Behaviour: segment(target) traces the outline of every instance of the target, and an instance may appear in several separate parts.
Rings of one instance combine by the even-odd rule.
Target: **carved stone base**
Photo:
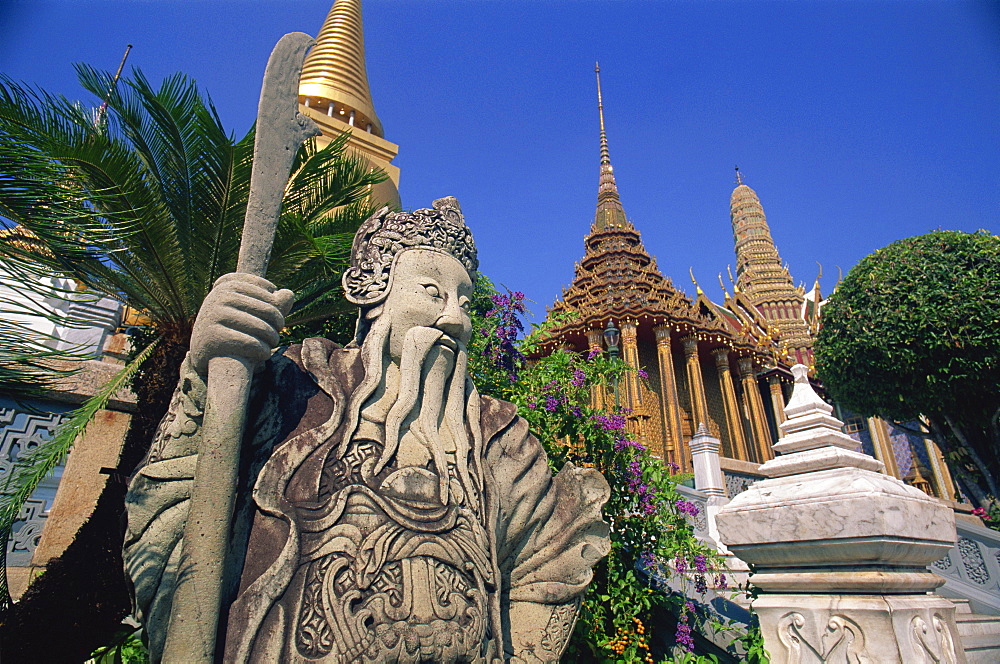
[[[954,616],[954,605],[946,599],[932,595],[820,595],[764,594],[754,601],[753,607],[759,617],[764,639],[774,664],[845,664],[849,663],[910,664],[938,663],[964,664],[966,660],[960,642]]]

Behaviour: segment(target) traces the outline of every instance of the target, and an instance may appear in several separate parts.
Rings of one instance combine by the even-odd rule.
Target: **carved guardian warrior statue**
[[[211,356],[237,354],[260,363],[250,402],[231,540],[223,617],[225,662],[556,662],[566,645],[594,564],[608,551],[607,529],[599,513],[610,492],[599,472],[567,465],[552,478],[543,450],[511,404],[479,395],[467,374],[467,343],[471,334],[469,309],[477,263],[475,247],[456,200],[448,197],[414,213],[392,213],[385,208],[364,223],[355,238],[350,267],[343,281],[348,300],[361,307],[356,340],[345,349],[319,338],[269,354],[292,297],[261,279],[239,275],[224,276],[203,304],[177,392],[148,457],[130,484],[125,561],[154,661],[160,657],[178,573],[177,561],[200,437],[205,368]]]

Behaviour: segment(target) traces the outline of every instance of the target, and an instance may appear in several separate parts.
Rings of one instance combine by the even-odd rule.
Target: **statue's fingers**
[[[271,282],[264,278],[254,275],[246,273],[232,272],[223,275],[216,280],[213,287],[218,287],[227,284],[232,284],[237,283],[255,286],[264,290],[270,293],[275,290],[275,286]]]
[[[238,309],[228,309],[218,321],[218,324],[235,332],[244,334],[259,342],[266,344],[268,349],[275,347],[279,341],[280,326],[274,324],[273,320],[282,318],[277,310],[269,305],[260,309],[269,317],[261,316],[258,311],[249,311]],[[250,300],[255,304],[265,304]]]
[[[223,296],[227,293],[237,293],[273,304],[275,303],[274,292],[272,288],[268,288],[269,282],[263,284],[250,282],[241,280],[232,280],[222,285],[216,292]]]
[[[282,316],[287,316],[293,306],[295,298],[295,294],[291,290],[285,289],[281,289],[273,292],[273,302],[277,309],[281,312]]]
[[[280,330],[284,325],[284,316],[281,310],[269,300],[263,300],[240,293],[230,293],[225,302],[226,311],[232,310],[246,313],[259,319],[276,330]]]
[[[272,350],[272,345],[253,334],[247,333],[236,329],[228,328],[216,338],[211,346],[209,357],[227,356],[244,358],[254,364],[262,364],[270,357]]]

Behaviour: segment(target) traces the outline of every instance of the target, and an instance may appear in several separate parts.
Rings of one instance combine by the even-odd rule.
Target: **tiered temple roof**
[[[552,338],[581,350],[587,347],[586,331],[603,329],[609,319],[618,323],[625,320],[634,321],[642,332],[656,326],[669,325],[681,332],[702,333],[720,341],[729,337],[725,324],[701,312],[689,298],[674,287],[671,281],[660,273],[655,262],[643,245],[639,232],[627,218],[621,202],[609,153],[600,83],[600,70],[597,66],[598,105],[600,124],[600,168],[597,207],[593,224],[585,240],[585,255],[577,265],[572,283],[550,309],[549,321],[560,321],[552,330]],[[571,318],[558,316],[569,312],[576,312]]]

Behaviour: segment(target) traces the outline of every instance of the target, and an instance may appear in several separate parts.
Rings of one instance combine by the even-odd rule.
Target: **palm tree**
[[[138,70],[116,85],[110,75],[79,64],[76,69],[82,86],[104,102],[96,112],[79,104],[0,77],[0,214],[35,240],[29,243],[0,240],[0,258],[32,274],[69,277],[140,312],[150,321],[133,358],[113,380],[19,470],[0,499],[0,536],[7,533],[21,502],[64,454],[88,420],[118,388],[131,381],[138,402],[116,470],[127,477],[146,453],[156,426],[166,411],[199,306],[216,278],[234,269],[248,199],[254,131],[237,140],[225,132],[212,103],[201,96],[194,82],[179,74],[166,79],[156,90]],[[0,629],[3,658],[13,661],[79,661],[111,638],[130,608],[120,555],[124,481],[107,483],[94,512],[65,553],[48,567],[16,604],[9,604],[4,577],[0,579],[0,603],[6,606]],[[336,297],[352,234],[375,207],[367,198],[372,186],[386,177],[345,152],[346,135],[321,150],[309,144],[299,152],[287,189],[269,278],[304,295],[289,317],[289,324],[314,320],[345,310]]]

